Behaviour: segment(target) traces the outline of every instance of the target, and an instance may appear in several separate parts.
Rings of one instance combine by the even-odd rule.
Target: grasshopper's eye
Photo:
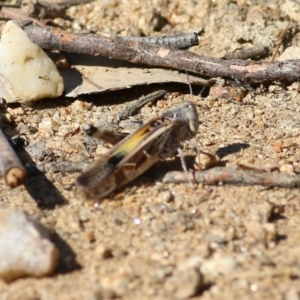
[[[155,121],[151,123],[151,126],[153,127],[157,127],[162,123]]]

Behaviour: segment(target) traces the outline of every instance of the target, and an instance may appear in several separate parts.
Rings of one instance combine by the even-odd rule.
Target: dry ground
[[[68,187],[79,174],[48,174],[30,178],[26,185],[10,191],[0,182],[0,208],[22,208],[37,218],[51,230],[54,242],[61,252],[58,270],[52,277],[38,279],[26,278],[7,284],[0,282],[0,299],[97,299],[119,297],[123,299],[173,299],[185,290],[193,290],[194,270],[203,269],[205,283],[192,299],[300,299],[300,232],[297,228],[300,223],[299,191],[295,189],[263,189],[258,186],[247,187],[227,186],[191,186],[187,184],[164,184],[160,181],[167,170],[180,170],[179,158],[175,158],[158,164],[128,187],[110,196],[98,205],[86,205],[75,199]],[[203,1],[179,0],[163,1],[97,1],[91,4],[70,8],[68,13],[75,21],[59,21],[63,26],[78,29],[86,27],[123,35],[142,33],[148,35],[187,31],[200,32],[200,45],[190,50],[206,55],[221,57],[228,52],[262,43],[272,49],[276,48],[280,34],[290,22],[290,28],[284,41],[284,49],[299,44],[300,5],[294,1]],[[300,172],[299,131],[300,127],[299,84],[295,83],[284,89],[276,85],[255,87],[240,104],[222,99],[213,100],[208,97],[193,96],[193,101],[197,102],[200,121],[199,132],[194,140],[200,143],[205,150],[223,152],[222,160],[232,165],[239,159],[255,165],[277,165],[286,171]],[[91,160],[107,151],[107,146],[88,139],[80,130],[82,123],[99,123],[113,120],[116,114],[123,111],[130,101],[158,87],[153,86],[77,99],[42,101],[33,108],[10,107],[9,112],[14,117],[15,129],[25,141],[26,158],[38,163],[45,161],[72,161]],[[163,109],[174,107],[184,99],[190,99],[188,87],[168,84],[170,91],[177,92],[164,101],[144,107],[140,116],[145,121]],[[186,154],[191,167],[193,149],[186,145]],[[51,129],[41,126],[47,117],[52,120]]]

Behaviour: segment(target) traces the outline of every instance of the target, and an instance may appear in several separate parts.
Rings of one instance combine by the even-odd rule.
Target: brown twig
[[[229,167],[216,167],[205,171],[197,171],[188,173],[177,171],[172,172],[168,172],[163,178],[163,182],[168,183],[187,183],[191,180],[197,183],[202,183],[210,185],[230,184],[237,185],[261,185],[265,187],[295,188],[300,187],[300,175],[292,175],[274,172],[273,173],[249,171],[245,171],[237,170],[233,168]]]
[[[126,41],[119,37],[115,38],[89,34],[87,35],[78,35],[67,32],[58,28],[46,27],[40,27],[33,23],[31,24],[25,24],[23,28],[33,42],[45,49],[58,50],[82,54],[100,56],[128,61],[136,64],[140,64],[184,70],[208,77],[228,77],[245,82],[252,83],[279,81],[293,82],[300,79],[300,60],[290,60],[272,63],[259,61],[229,60],[202,56],[188,51],[163,48],[145,43],[139,42]]]
[[[0,167],[1,173],[7,185],[13,188],[20,185],[24,183],[27,177],[27,173],[16,154],[11,147],[1,129],[0,130]]]

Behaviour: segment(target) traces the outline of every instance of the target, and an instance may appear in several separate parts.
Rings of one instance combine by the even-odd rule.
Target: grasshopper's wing
[[[144,172],[160,159],[160,155],[163,150],[166,141],[172,128],[172,122],[162,117],[158,117],[146,123],[115,146],[103,157],[99,160],[91,167],[79,176],[75,184],[75,196],[83,200],[99,200],[107,195],[117,188],[122,186],[135,178]]]

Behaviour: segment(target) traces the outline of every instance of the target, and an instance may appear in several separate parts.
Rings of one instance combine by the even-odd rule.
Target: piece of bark
[[[139,85],[149,85],[149,84],[173,82],[187,84],[187,79],[186,74],[175,70],[150,67],[146,67],[141,65],[134,65],[129,62],[113,59],[108,59],[104,57],[99,57],[68,53],[64,54],[72,68],[61,70],[61,74],[64,79],[65,96],[74,98],[80,95],[85,95],[95,93],[101,93],[107,91],[113,91],[123,89],[127,89]],[[202,78],[190,74],[189,76],[190,84],[204,86],[211,86],[211,82]]]
[[[46,27],[40,27],[34,23],[28,24],[27,22],[23,27],[30,39],[44,49],[57,50],[82,54],[100,56],[128,61],[137,64],[142,64],[189,71],[207,77],[228,77],[245,82],[251,83],[270,82],[274,81],[281,82],[292,82],[300,80],[300,60],[290,60],[270,63],[261,61],[227,60],[217,58],[207,57],[183,50],[178,50],[163,48],[145,43],[137,42],[127,41],[119,37],[113,38],[93,34],[81,35],[73,34],[58,28]]]
[[[266,187],[296,188],[300,187],[300,175],[294,175],[284,174],[276,172],[269,173],[265,172],[245,171],[238,170],[234,168],[230,167],[217,167],[204,171],[197,171],[188,173],[180,171],[169,172],[164,176],[163,181],[165,183],[187,183],[191,181],[198,183],[202,183],[210,185],[220,185],[224,184],[243,185],[260,185]]]

